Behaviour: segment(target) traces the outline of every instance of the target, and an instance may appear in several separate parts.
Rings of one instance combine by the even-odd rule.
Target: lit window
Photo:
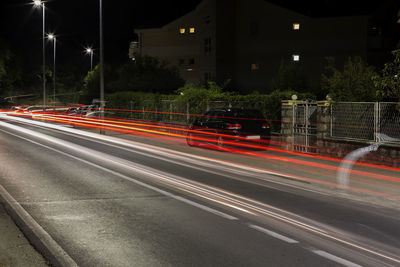
[[[292,55],[292,60],[295,61],[300,61],[300,55]]]
[[[189,30],[190,33],[195,33],[195,28],[193,27],[192,26]]]
[[[300,30],[300,24],[298,23],[293,23],[292,27],[294,31],[295,30]]]
[[[185,28],[180,28],[180,31],[179,29],[180,34],[185,34]]]
[[[251,65],[251,69],[252,71],[259,70],[260,66],[258,63],[254,63],[252,64]]]

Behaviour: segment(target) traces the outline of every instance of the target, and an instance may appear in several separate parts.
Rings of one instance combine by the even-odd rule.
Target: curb
[[[1,184],[0,186],[0,201],[4,203],[4,207],[14,221],[29,241],[43,256],[50,264],[52,266],[61,267],[78,266],[77,264],[61,247],[34,219],[7,191]]]

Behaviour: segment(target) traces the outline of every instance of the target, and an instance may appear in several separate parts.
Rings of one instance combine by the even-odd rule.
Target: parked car
[[[253,109],[225,108],[223,109],[214,109],[207,112],[195,120],[189,128],[186,139],[188,145],[193,146],[199,145],[203,143],[210,143],[222,147],[228,143],[233,146],[232,141],[238,145],[244,143],[261,143],[264,145],[268,145],[271,137],[270,125],[260,111]]]

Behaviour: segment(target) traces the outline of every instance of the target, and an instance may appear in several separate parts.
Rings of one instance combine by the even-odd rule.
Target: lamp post
[[[99,0],[99,7],[100,15],[99,13],[100,35],[100,84],[100,113],[101,121],[104,122],[104,64],[103,45],[103,21],[102,16],[103,18],[102,5],[102,0]],[[104,130],[102,128],[99,133],[104,134]]]
[[[92,72],[93,68],[93,49],[91,47],[87,47],[89,48],[86,48],[86,53],[89,54],[90,54],[90,69]]]
[[[56,101],[55,103],[56,85],[56,36],[53,34],[48,34],[48,39],[53,41],[53,105],[55,105]]]
[[[45,67],[45,3],[40,0],[34,0],[33,2],[35,7],[42,7],[42,18],[43,16],[42,23],[42,40],[43,66],[43,110],[45,113],[46,109],[46,86]]]

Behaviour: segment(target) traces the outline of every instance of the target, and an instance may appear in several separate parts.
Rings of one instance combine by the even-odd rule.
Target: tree
[[[394,57],[393,61],[385,64],[381,74],[378,74],[373,77],[374,84],[377,89],[377,94],[384,99],[391,100],[400,101],[400,49],[392,51]]]
[[[130,62],[118,68],[114,75],[114,79],[108,84],[109,92],[126,91],[147,92],[168,94],[173,92],[185,84],[183,80],[180,76],[178,69],[170,66],[165,62],[160,61],[156,58],[146,56],[142,57],[137,57],[135,61]]]
[[[350,57],[343,67],[343,71],[336,69],[334,58],[328,57],[327,59],[326,74],[322,74],[321,85],[322,90],[328,92],[334,101],[377,101],[376,88],[372,79],[376,74],[373,67],[368,65],[359,57]]]
[[[128,63],[121,66],[111,66],[106,64],[104,68],[105,84],[105,93],[128,92],[162,93],[167,94],[172,93],[184,85],[184,80],[180,77],[178,69],[168,66],[166,62],[160,62],[158,59],[148,56],[139,57],[134,61]],[[98,98],[99,84],[99,69],[97,65],[94,70],[89,72],[84,79],[84,88],[83,101],[87,102],[94,98]]]
[[[83,92],[82,97],[79,101],[86,103],[91,103],[92,100],[99,97],[100,92],[99,71],[99,65],[96,65],[94,69],[88,72],[88,73],[84,79],[84,88]]]
[[[7,48],[5,44],[3,44],[0,40],[0,79],[1,89],[1,94],[5,94],[3,93],[9,88],[5,88],[4,84],[6,79],[5,78],[7,74],[8,70],[8,64],[12,57],[12,55],[11,51]]]
[[[299,62],[290,62],[286,63],[282,60],[277,74],[272,80],[271,85],[273,90],[283,91],[287,91],[294,90],[298,92],[305,92],[309,89],[308,87],[308,83],[306,75]]]

